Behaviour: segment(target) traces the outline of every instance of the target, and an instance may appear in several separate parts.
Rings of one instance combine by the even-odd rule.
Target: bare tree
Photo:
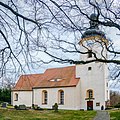
[[[113,106],[118,105],[116,104],[120,103],[120,93],[116,91],[110,91],[110,105]]]
[[[119,68],[120,62],[119,58],[120,56],[120,52],[118,48],[114,46],[114,40],[109,40],[109,43],[107,45],[103,40],[102,42],[96,41],[102,46],[105,46],[108,52],[110,57],[103,56],[102,58],[98,58],[95,52],[92,52],[95,58],[95,59],[87,61],[81,61],[78,57],[79,54],[88,54],[88,52],[84,52],[80,51],[79,44],[78,44],[81,38],[81,36],[84,37],[85,31],[90,29],[89,21],[94,23],[99,24],[99,28],[104,32],[107,30],[111,30],[118,31],[116,34],[119,42],[120,18],[120,3],[115,0],[83,0],[85,1],[77,0],[28,0],[19,1],[17,0],[2,0],[0,3],[0,37],[1,41],[0,48],[0,72],[2,77],[6,72],[15,73],[18,71],[25,71],[26,66],[28,69],[33,68],[42,64],[46,64],[54,62],[62,63],[79,64],[85,64],[96,61],[110,64],[110,70],[112,70],[111,77],[113,80],[117,80],[116,84],[119,84],[120,66]],[[97,15],[95,20],[90,18],[91,13],[95,13]],[[101,48],[101,55],[104,48],[104,47]],[[107,34],[103,37],[107,36]]]

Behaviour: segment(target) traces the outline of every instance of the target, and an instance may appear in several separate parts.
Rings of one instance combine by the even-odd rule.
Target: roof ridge
[[[20,76],[25,76],[36,75],[43,75],[45,73],[36,73],[38,74],[32,73],[34,74],[24,74]]]
[[[48,70],[55,69],[60,69],[64,68],[75,67],[75,65],[73,66],[68,66],[62,67],[50,68],[49,68],[44,71]],[[44,74],[44,73],[43,72],[43,74]]]

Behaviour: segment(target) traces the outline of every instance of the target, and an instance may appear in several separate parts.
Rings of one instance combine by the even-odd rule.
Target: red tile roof
[[[13,92],[15,90],[32,90],[32,88],[37,81],[41,79],[39,78],[43,75],[41,74],[32,74],[28,75],[24,75],[20,76],[20,77],[17,83],[13,89],[12,88]]]
[[[22,75],[18,81],[14,89],[12,90],[32,90],[32,88],[46,88],[61,87],[65,87],[76,86],[79,80],[79,78],[75,78],[76,74],[75,66],[71,66],[67,67],[59,68],[54,68],[48,69],[42,74],[36,74],[26,75]]]

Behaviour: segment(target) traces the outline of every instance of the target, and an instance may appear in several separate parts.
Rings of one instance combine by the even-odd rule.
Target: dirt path
[[[110,120],[110,116],[108,112],[106,111],[97,111],[97,114],[95,118],[93,119],[96,120]]]

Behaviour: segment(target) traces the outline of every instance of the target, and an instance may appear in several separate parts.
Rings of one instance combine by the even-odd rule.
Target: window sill
[[[85,100],[94,100],[96,98],[85,98]]]
[[[65,105],[60,103],[59,103],[58,105]]]

